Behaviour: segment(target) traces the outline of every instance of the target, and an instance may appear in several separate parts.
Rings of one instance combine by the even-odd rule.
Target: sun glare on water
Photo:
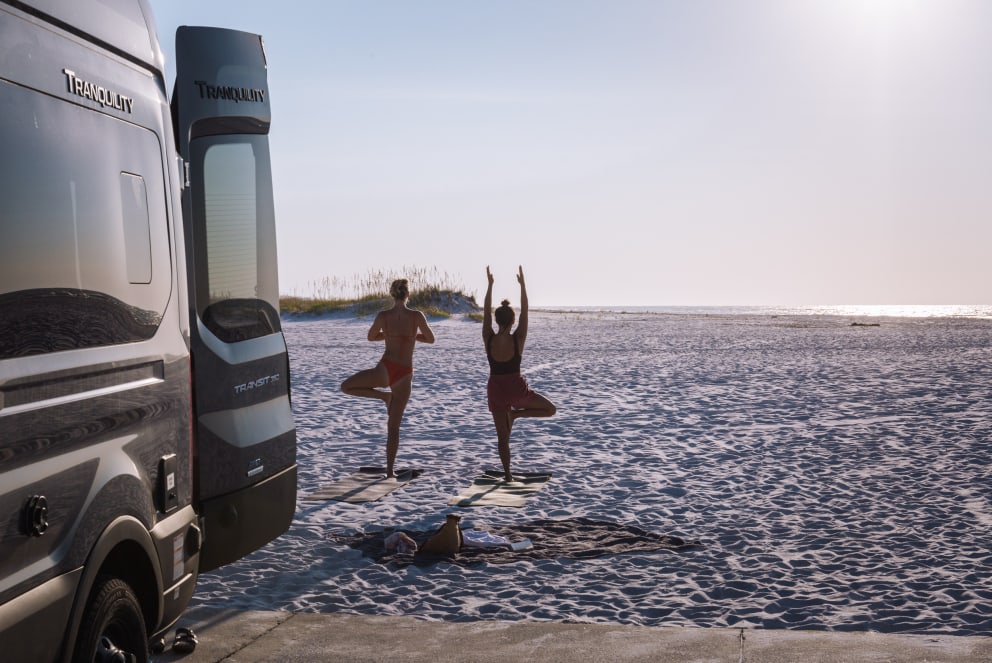
[[[992,313],[992,307],[986,306],[962,305],[842,305],[818,307],[824,313],[838,315],[895,317],[965,317],[988,318]]]

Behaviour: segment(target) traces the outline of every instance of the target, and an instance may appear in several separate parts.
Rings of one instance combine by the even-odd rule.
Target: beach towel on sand
[[[542,489],[551,478],[551,473],[513,473],[514,482],[504,482],[502,471],[487,470],[468,487],[449,499],[448,505],[465,507],[478,506],[522,507],[528,498]]]
[[[667,550],[678,551],[701,546],[700,542],[649,532],[637,527],[579,517],[559,520],[543,519],[517,525],[487,528],[491,534],[513,541],[528,539],[534,544],[532,548],[518,552],[497,548],[463,548],[456,555],[416,554],[387,551],[384,544],[386,532],[374,532],[349,535],[329,535],[330,539],[361,551],[364,555],[379,563],[403,567],[411,565],[426,566],[442,561],[462,566],[469,566],[484,563],[502,564],[528,560],[553,559],[586,559],[625,553]],[[431,531],[404,531],[420,546],[435,533]]]
[[[361,467],[357,472],[337,480],[327,485],[321,487],[316,491],[301,498],[306,501],[327,500],[334,500],[352,503],[359,503],[375,501],[404,485],[421,474],[421,470],[413,469],[405,469],[396,472],[395,478],[386,478],[386,469],[381,467]]]

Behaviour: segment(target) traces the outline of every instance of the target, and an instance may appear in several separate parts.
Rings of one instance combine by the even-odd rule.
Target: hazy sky
[[[496,297],[517,300],[516,265],[524,265],[532,305],[987,304],[992,276],[992,63],[992,3],[985,0],[398,0],[366,1],[152,0],[172,83],[176,25],[214,25],[261,33],[266,41],[273,116],[271,135],[282,293],[311,295],[313,281],[416,266],[445,272],[482,300],[487,263],[496,273]]]

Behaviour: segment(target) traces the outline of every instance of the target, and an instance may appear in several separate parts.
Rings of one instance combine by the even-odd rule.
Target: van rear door
[[[238,559],[285,532],[296,509],[296,432],[290,405],[288,355],[279,317],[276,240],[268,142],[270,102],[263,45],[259,35],[217,28],[180,27],[176,36],[176,86],[172,101],[178,146],[186,167],[183,207],[189,279],[194,406],[194,498],[203,517],[204,539],[199,570],[206,571]]]

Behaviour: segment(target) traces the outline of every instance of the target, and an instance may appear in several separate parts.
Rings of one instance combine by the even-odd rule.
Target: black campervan
[[[197,575],[242,557],[283,533],[293,518],[296,491],[295,430],[290,404],[287,350],[279,321],[274,215],[268,149],[270,105],[264,48],[260,36],[216,28],[181,28],[177,34],[177,82],[169,105],[161,51],[146,0],[0,0],[0,649],[4,661],[93,661],[116,649],[147,661],[149,646],[177,622],[193,593]]]

